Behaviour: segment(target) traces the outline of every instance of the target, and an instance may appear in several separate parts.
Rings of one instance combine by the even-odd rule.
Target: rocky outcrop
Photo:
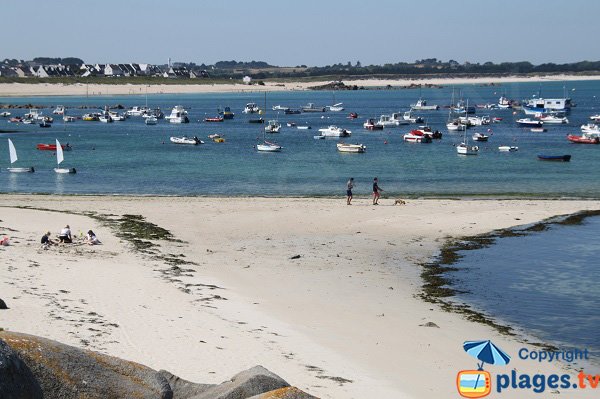
[[[184,380],[167,371],[156,371],[140,364],[70,346],[51,340],[30,335],[5,331],[0,331],[0,399],[36,399],[40,398],[53,399],[115,399],[119,398],[158,399],[312,399],[315,398],[291,386],[283,379],[261,366],[257,366],[236,375],[231,379],[220,384],[200,384]]]
[[[7,399],[42,399],[42,391],[33,374],[29,368],[19,357],[12,348],[4,342],[0,340],[0,397]]]

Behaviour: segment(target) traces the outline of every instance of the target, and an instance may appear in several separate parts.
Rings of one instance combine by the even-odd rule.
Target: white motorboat
[[[63,105],[59,105],[53,110],[53,114],[58,115],[64,115],[65,111],[65,107]]]
[[[548,115],[543,115],[539,117],[539,120],[546,124],[565,124],[569,123],[569,121],[567,117],[562,117],[551,114],[546,114]]]
[[[472,137],[473,140],[476,141],[483,142],[487,142],[489,138],[489,136],[481,133],[475,133]]]
[[[11,115],[11,113],[7,111],[2,112],[0,113],[0,117],[7,117]]]
[[[113,111],[109,111],[109,115],[113,121],[114,122],[121,121],[125,121],[127,118],[127,114],[120,114],[117,112]]]
[[[113,121],[113,120],[110,115],[106,112],[99,117],[99,121],[105,123],[112,123]]]
[[[596,114],[591,116],[590,115],[590,120],[591,120],[597,123],[600,122],[600,114]],[[0,115],[2,115],[1,113]]]
[[[410,121],[405,119],[403,113],[398,112],[396,113],[392,113],[391,118],[390,116],[390,121],[392,121],[398,124],[399,125],[406,125],[410,124]]]
[[[148,107],[143,107],[135,106],[125,112],[129,116],[141,116],[148,112],[149,111]]]
[[[57,164],[57,168],[54,168],[55,173],[62,174],[75,174],[77,169],[73,168],[60,168],[60,164],[64,161],[63,147],[58,140],[57,138],[56,141],[56,148]]]
[[[463,124],[458,120],[452,120],[454,121],[449,121],[446,125],[448,130],[451,131],[462,131],[466,130],[467,126],[468,125]]]
[[[264,141],[263,143],[259,144],[256,145],[256,149],[259,151],[266,152],[279,152],[281,151],[283,147],[275,143],[267,142],[269,141]]]
[[[498,103],[498,107],[502,109],[507,109],[511,107],[512,105],[512,101],[507,98],[504,95],[500,97]]]
[[[477,155],[479,150],[479,146],[471,146],[468,144],[468,140],[466,134],[466,130],[464,134],[463,142],[456,146],[456,148],[457,154],[462,155]]]
[[[339,152],[354,153],[364,153],[366,150],[366,146],[362,144],[353,144],[341,143],[337,143],[337,149]]]
[[[311,126],[307,125],[298,125],[295,127],[299,130],[306,130],[311,129]]]
[[[158,118],[154,116],[146,117],[144,121],[146,125],[156,125],[158,122]]]
[[[533,126],[540,127],[544,124],[543,123],[542,121],[529,118],[523,118],[516,120],[516,123],[523,126]]]
[[[383,126],[384,128],[387,127],[396,127],[400,126],[400,123],[389,115],[381,115],[377,124]]]
[[[411,110],[407,111],[403,114],[403,116],[404,120],[409,122],[412,123],[423,123],[424,121],[424,119],[422,117],[414,115]]]
[[[469,126],[476,126],[489,125],[491,122],[491,118],[488,116],[461,116],[457,119],[459,119],[460,123]]]
[[[368,130],[372,131],[377,130],[383,130],[384,126],[377,122],[373,118],[369,118],[363,123],[363,127]]]
[[[274,111],[285,111],[283,112],[290,110],[290,107],[288,107],[280,105],[276,105],[272,107],[273,112]]]
[[[410,132],[403,135],[403,141],[415,143],[430,143],[432,142],[432,138],[431,134],[424,132],[421,130],[411,130]]]
[[[583,133],[593,133],[600,134],[600,126],[596,124],[590,123],[592,124],[587,124],[581,125],[581,127],[580,128]]]
[[[322,136],[329,137],[346,137],[351,135],[351,131],[346,129],[341,128],[333,125],[331,125],[326,128],[319,129],[319,131]]]
[[[256,103],[247,103],[245,107],[242,112],[245,114],[247,114],[258,113],[260,110]]]
[[[345,108],[341,105],[343,105],[343,103],[336,103],[336,104],[329,106],[326,107],[332,112],[339,112],[344,111]]]
[[[30,173],[34,172],[34,168],[32,167],[14,167],[12,166],[18,159],[15,147],[11,139],[8,139],[9,152],[11,167],[6,168],[9,172],[18,173],[30,172]]]
[[[516,146],[499,146],[498,149],[501,152],[514,152],[518,150],[518,147]]]
[[[170,123],[178,124],[185,123],[189,123],[189,120],[187,116],[187,112],[182,106],[178,105],[174,107],[173,108],[170,115],[165,117]]]
[[[279,133],[281,128],[281,124],[276,120],[270,120],[266,126],[264,128],[266,133]]]
[[[191,137],[183,136],[178,137],[174,136],[171,136],[170,139],[171,142],[177,144],[186,144],[193,145],[204,144],[204,142],[196,137],[196,136],[189,138]]]
[[[415,103],[417,104],[411,104],[411,108],[415,110],[438,110],[440,106],[436,105],[427,105],[427,101],[421,98]]]
[[[67,123],[75,122],[76,121],[76,117],[73,116],[63,115],[63,121]]]

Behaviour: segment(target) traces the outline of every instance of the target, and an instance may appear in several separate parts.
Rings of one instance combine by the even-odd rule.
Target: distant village
[[[171,65],[170,61],[167,65],[155,65],[144,63],[106,64],[88,64],[84,63],[76,64],[65,64],[61,63],[51,64],[44,64],[34,61],[21,61],[15,64],[9,60],[5,60],[0,66],[0,77],[24,78],[31,77],[41,78],[64,77],[133,77],[137,76],[152,77],[175,78],[205,78],[209,77],[209,73],[204,69],[195,68],[193,69],[183,65]]]

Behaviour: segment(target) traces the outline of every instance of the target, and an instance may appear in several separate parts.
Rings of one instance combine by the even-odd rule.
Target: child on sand
[[[101,244],[101,243],[95,234],[92,230],[89,230],[86,236],[85,240],[88,245],[94,245]]]

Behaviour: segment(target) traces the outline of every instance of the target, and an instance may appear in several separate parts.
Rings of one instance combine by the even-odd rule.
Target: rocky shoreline
[[[103,354],[70,346],[51,340],[31,335],[0,330],[0,397],[7,399],[28,399],[47,398],[75,399],[84,397],[89,399],[132,398],[187,399],[265,399],[273,398],[290,399],[312,399],[317,398],[291,386],[280,377],[261,366],[256,366],[235,375],[231,379],[220,384],[208,384],[194,383],[180,378],[165,370],[157,371],[143,365]]]

